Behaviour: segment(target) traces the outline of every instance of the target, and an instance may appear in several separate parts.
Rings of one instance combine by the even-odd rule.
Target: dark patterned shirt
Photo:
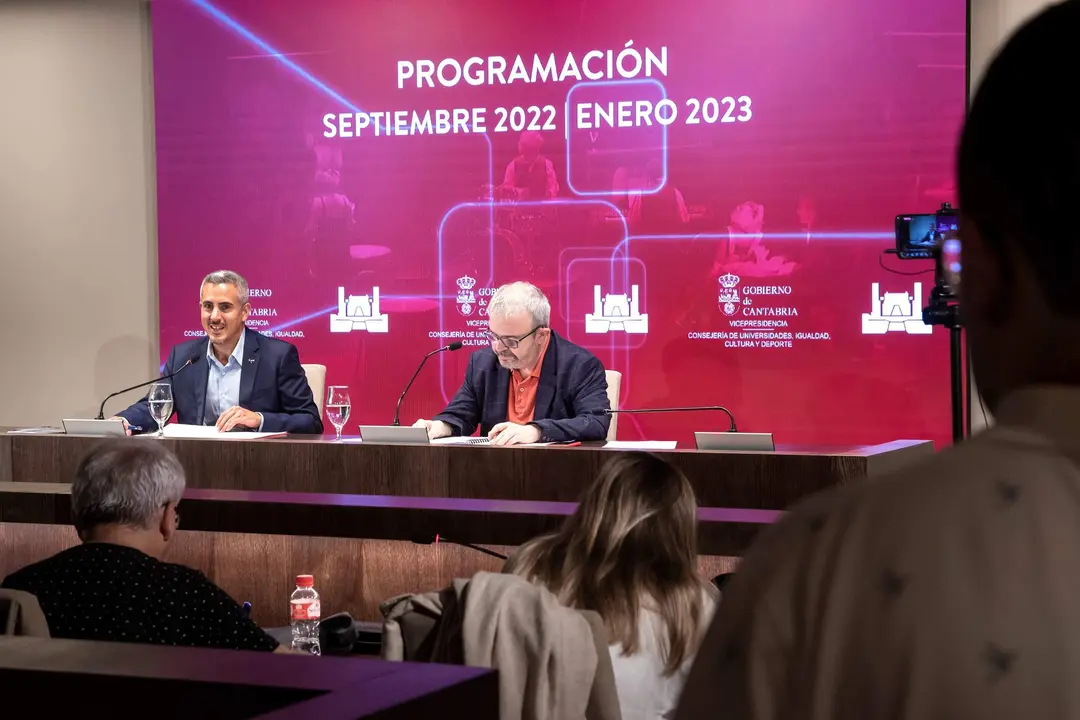
[[[159,561],[133,548],[105,543],[88,543],[70,548],[52,557],[17,571],[6,578],[0,587],[28,592],[36,596],[54,638],[128,642],[167,645],[273,651],[279,644],[247,617],[237,603],[201,573],[185,566]]]

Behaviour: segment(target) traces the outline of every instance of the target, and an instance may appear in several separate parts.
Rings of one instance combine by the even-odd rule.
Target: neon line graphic
[[[590,88],[603,87],[619,87],[631,85],[654,85],[660,89],[662,99],[668,99],[666,89],[663,84],[654,79],[637,79],[635,80],[603,81],[594,82],[586,81],[576,83],[568,90],[564,106],[564,118],[566,137],[566,168],[567,186],[575,194],[582,197],[610,196],[620,194],[613,191],[585,191],[577,189],[573,183],[573,176],[571,168],[571,126],[570,110],[572,94],[578,89],[584,87]],[[652,195],[660,192],[666,185],[668,173],[668,125],[660,125],[662,132],[661,144],[662,162],[662,175],[658,185],[655,189],[635,191],[643,195]]]
[[[360,108],[290,58],[288,53],[283,53],[230,16],[206,0],[188,0],[193,4],[222,25],[290,70],[336,102],[353,112],[363,112]],[[487,165],[489,186],[494,186],[494,162],[493,143],[487,133],[472,133],[483,138],[487,147],[488,159]],[[442,286],[441,272],[442,266],[441,230],[447,216],[455,210],[456,205],[448,211],[440,224],[439,247],[439,296],[441,296]],[[494,204],[486,203],[489,207],[490,247],[494,247]],[[296,321],[301,322],[313,316],[309,315]],[[440,306],[440,325],[441,323],[441,304]]]
[[[288,57],[289,54],[283,53],[249,30],[244,26],[206,0],[189,0],[190,3],[196,6],[243,39],[261,50],[284,66],[291,70],[332,99],[354,112],[363,112],[343,96]]]
[[[488,208],[489,216],[493,218],[495,202],[461,202],[451,207],[441,219],[437,232],[437,252],[438,296],[444,296],[444,229],[449,218],[460,210],[467,208]],[[571,206],[588,206],[593,205],[606,206],[619,214],[625,237],[628,227],[617,207],[608,201],[596,198],[587,198],[583,199],[556,199],[537,201],[519,201],[512,207],[544,207],[564,205]],[[490,272],[484,287],[491,287],[494,279],[494,224],[492,221],[492,230],[489,234],[489,264]],[[450,397],[447,393],[444,382],[445,353],[441,353],[439,360],[440,391],[445,401],[449,401]],[[440,331],[444,328],[444,306],[440,302],[438,312],[438,327]]]

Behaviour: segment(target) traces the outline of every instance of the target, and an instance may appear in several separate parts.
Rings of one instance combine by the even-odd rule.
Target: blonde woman
[[[697,573],[696,502],[687,478],[675,467],[652,454],[627,452],[615,454],[584,494],[577,509],[558,533],[528,541],[507,564],[506,571],[522,576],[553,591],[564,605],[596,611],[603,619],[612,642],[610,648],[623,720],[650,720],[671,716],[703,632],[711,619],[718,593]]]

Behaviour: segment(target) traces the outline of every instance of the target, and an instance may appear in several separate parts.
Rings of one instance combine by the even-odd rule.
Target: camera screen
[[[933,214],[915,214],[913,215],[900,215],[895,217],[895,236],[897,253],[902,259],[921,258],[934,258],[934,249],[940,245],[942,237],[939,232],[939,215]],[[949,216],[940,216],[943,220]]]

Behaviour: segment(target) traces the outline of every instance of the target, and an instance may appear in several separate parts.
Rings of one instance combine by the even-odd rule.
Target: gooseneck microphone
[[[452,544],[468,548],[502,560],[507,560],[508,556],[499,553],[477,545],[463,542],[454,541],[438,534],[431,535],[417,534],[410,539],[415,544],[420,544],[424,545],[437,544],[441,542]]]
[[[99,407],[99,412],[96,419],[101,420],[105,419],[104,414],[104,409],[105,405],[111,398],[136,389],[144,387],[166,380],[170,380],[196,361],[201,354],[190,357],[180,368],[171,373],[112,393],[105,397]]]
[[[735,418],[729,410],[722,406],[687,406],[683,407],[650,408],[636,409],[609,409],[604,412],[607,414],[636,414],[678,412],[719,411],[726,414],[730,422],[730,426],[727,432],[736,433],[737,429]]]
[[[400,426],[399,418],[401,405],[406,395],[428,359],[434,355],[442,352],[459,350],[463,347],[463,343],[459,341],[455,342],[427,353],[422,360],[399,397],[396,405],[392,426]]]

